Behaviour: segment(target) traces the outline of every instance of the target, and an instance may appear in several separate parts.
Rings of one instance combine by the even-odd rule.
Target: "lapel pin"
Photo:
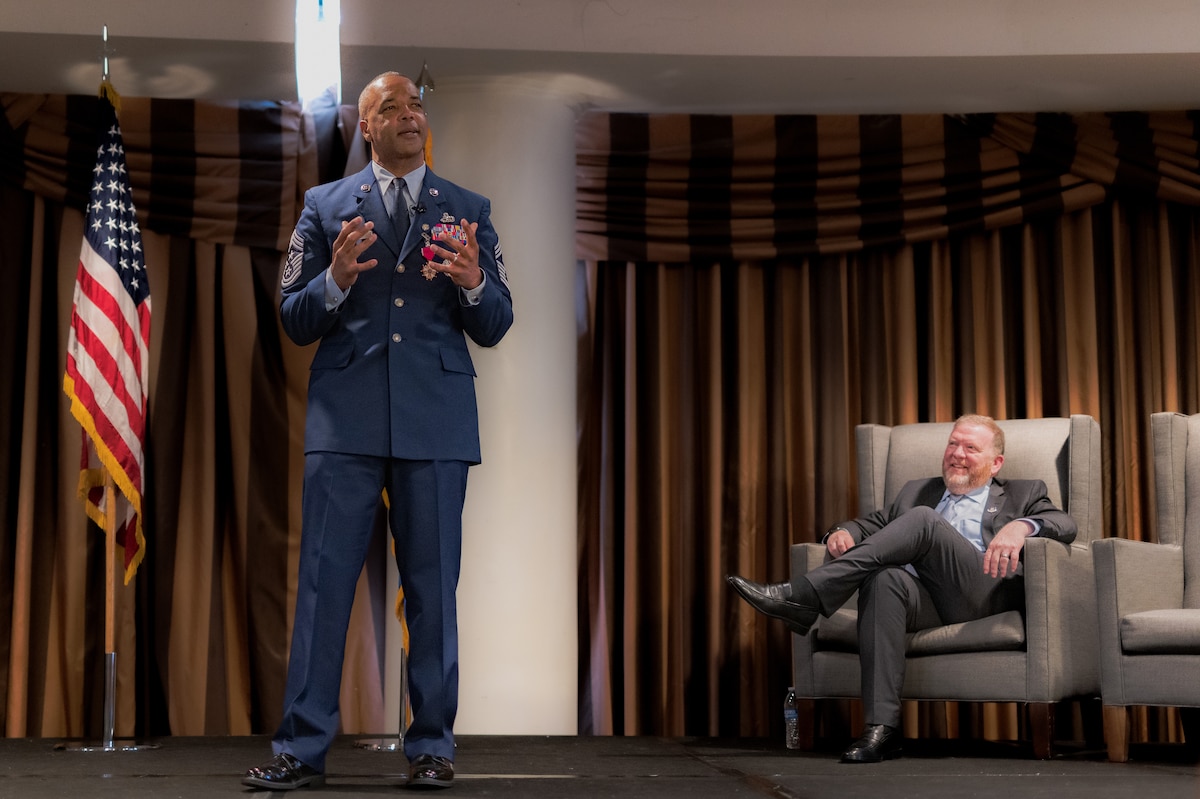
[[[371,192],[371,185],[366,183],[365,183],[360,186],[360,191],[367,193]]]

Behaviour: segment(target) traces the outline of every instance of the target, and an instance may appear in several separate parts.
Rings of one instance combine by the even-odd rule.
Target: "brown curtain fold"
[[[312,122],[295,103],[264,101],[199,102],[128,97],[121,100],[120,120],[134,201],[146,229],[200,241],[285,251],[302,203],[303,188],[316,183]],[[5,119],[0,125],[0,145],[6,155],[0,173],[5,182],[71,207],[83,207],[90,187],[95,156],[93,144],[98,98],[85,96],[0,93]]]
[[[815,540],[833,523],[856,516],[854,426],[948,420],[970,410],[1005,418],[1091,414],[1102,424],[1106,535],[1155,539],[1148,415],[1158,410],[1200,411],[1197,243],[1200,239],[1199,138],[1190,113],[1158,114],[772,117],[589,114],[577,124],[578,250],[586,301],[580,340],[580,491],[581,731],[601,733],[677,735],[782,735],[780,704],[790,679],[791,655],[787,630],[749,611],[723,584],[728,572],[772,582],[788,579],[788,545]],[[963,706],[939,713],[907,707],[906,724],[913,732],[1021,739],[1024,722],[1010,706]],[[1170,715],[1150,710],[1149,735],[1176,735]],[[1067,707],[1062,729],[1098,737]]]
[[[1097,205],[1111,192],[1190,205],[1200,203],[1200,150],[1192,114],[1070,114],[823,116],[771,116],[587,115],[577,124],[578,248],[581,259],[692,263],[709,260],[791,258],[945,239],[951,233],[983,232]]]

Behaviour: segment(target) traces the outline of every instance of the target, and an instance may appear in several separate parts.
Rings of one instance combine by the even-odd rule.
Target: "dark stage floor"
[[[1044,797],[1058,799],[1164,799],[1200,797],[1197,767],[1179,748],[1133,749],[1131,763],[1108,764],[1102,752],[1075,751],[1048,761],[1032,761],[1021,746],[969,745],[943,741],[908,742],[905,758],[876,765],[845,765],[837,763],[837,750],[801,753],[787,751],[773,742],[746,740],[484,736],[461,736],[456,761],[458,775],[454,788],[434,794],[451,797],[496,797],[530,799],[613,797],[618,799],[747,797],[867,799],[997,797]],[[270,757],[266,737],[213,738],[162,738],[155,748],[136,751],[84,751],[56,748],[57,741],[42,739],[0,739],[0,799],[139,799],[280,796],[269,792],[251,792],[239,785],[243,770]],[[371,797],[397,794],[405,782],[406,762],[400,753],[362,748],[360,736],[339,739],[328,760],[328,780],[324,788],[298,790],[293,796]]]

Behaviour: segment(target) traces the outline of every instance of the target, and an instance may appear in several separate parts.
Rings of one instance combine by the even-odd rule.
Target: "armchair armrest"
[[[798,577],[805,575],[826,561],[827,551],[824,545],[816,543],[793,544],[790,549],[791,565],[791,580],[794,589]]]
[[[1046,538],[1032,537],[1026,540],[1024,552],[1027,651],[1029,659],[1028,688],[1030,701],[1054,702],[1059,697],[1098,694],[1100,686],[1098,627],[1093,563],[1089,548],[1083,544],[1066,545]]]
[[[1123,705],[1127,697],[1123,678],[1120,621],[1127,615],[1158,609],[1183,607],[1183,556],[1182,547],[1116,538],[1095,540],[1091,545],[1095,569],[1095,590],[1098,614],[1098,633],[1101,646],[1101,666],[1104,701],[1106,705]]]
[[[1092,548],[1096,572],[1096,589],[1102,622],[1111,621],[1114,625],[1121,618],[1133,613],[1159,609],[1175,609],[1183,607],[1184,583],[1183,553],[1181,547],[1117,538],[1093,541]]]
[[[814,676],[812,668],[815,636],[811,630],[807,636],[792,634],[793,650],[793,668],[798,696],[812,696],[816,689]],[[790,549],[790,581],[794,591],[797,586],[798,580],[825,561],[827,552],[824,545],[812,543],[794,544]]]

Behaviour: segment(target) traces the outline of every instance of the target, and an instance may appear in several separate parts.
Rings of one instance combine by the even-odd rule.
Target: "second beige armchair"
[[[1122,762],[1128,759],[1130,706],[1200,707],[1200,414],[1188,416],[1158,412],[1151,417],[1157,521],[1157,543],[1114,538],[1093,543],[1099,624],[1104,732],[1109,759]]]

